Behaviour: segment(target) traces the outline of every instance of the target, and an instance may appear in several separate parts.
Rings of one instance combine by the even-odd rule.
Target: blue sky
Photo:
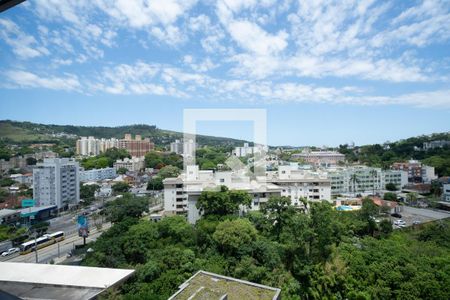
[[[78,1],[42,1],[26,2],[0,14],[0,118],[48,123],[111,126],[138,123],[154,124],[163,129],[182,130],[182,117],[184,108],[266,108],[268,116],[268,140],[271,145],[335,145],[353,141],[357,144],[373,143],[450,130],[450,1],[328,1],[222,0],[108,1],[104,0]],[[200,133],[251,139],[251,123],[234,123],[201,124]]]

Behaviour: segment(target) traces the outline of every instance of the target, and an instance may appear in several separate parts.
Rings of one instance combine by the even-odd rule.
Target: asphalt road
[[[450,218],[450,212],[439,210],[435,210],[423,208],[418,208],[407,206],[403,206],[400,213],[402,216],[401,220],[405,221],[407,226],[412,226],[413,222],[417,221],[421,223],[424,223],[441,219]],[[394,220],[400,220],[400,218],[391,218],[393,222]],[[394,225],[394,229],[399,227]]]
[[[58,246],[59,248],[59,257],[66,256],[69,251],[73,249],[75,245],[79,245],[83,244],[83,238],[79,237],[78,236],[77,232],[66,236],[64,240],[60,242],[43,248],[38,250],[38,263],[48,263],[50,260],[58,258]],[[0,258],[0,261],[20,262],[31,263],[36,263],[36,255],[34,251],[25,255],[21,255],[17,253],[10,256]],[[111,227],[111,223],[104,223],[102,228],[98,230],[95,228],[91,229],[91,234],[86,240],[87,243],[95,240],[107,229]]]

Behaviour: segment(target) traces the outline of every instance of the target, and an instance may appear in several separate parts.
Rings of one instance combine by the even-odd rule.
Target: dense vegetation
[[[423,148],[423,143],[438,140],[450,141],[450,133],[441,133],[428,136],[420,136],[410,138],[396,142],[383,145],[378,144],[362,146],[355,149],[349,149],[347,145],[340,145],[339,151],[346,155],[346,159],[351,162],[359,161],[370,166],[381,167],[387,169],[393,162],[405,161],[409,159],[417,159],[428,165],[435,167],[437,173],[441,176],[450,176],[450,146],[439,148],[426,150],[418,150]]]
[[[205,193],[199,207],[206,214],[193,226],[188,224],[183,216],[166,217],[157,224],[138,217],[146,208],[142,201],[127,194],[122,198],[110,204],[114,209],[108,214],[114,225],[91,246],[95,250],[88,254],[83,263],[90,266],[136,268],[136,274],[122,287],[120,299],[165,299],[175,291],[179,284],[201,269],[282,288],[282,299],[448,299],[450,295],[450,222],[440,222],[416,231],[405,230],[391,233],[392,229],[390,222],[375,223],[374,218],[380,210],[369,200],[365,200],[360,212],[336,212],[327,202],[311,204],[308,213],[295,209],[287,198],[279,197],[271,198],[261,212],[252,212],[240,218],[235,203],[246,205],[248,200],[240,193],[231,194],[226,188],[218,192]],[[218,199],[225,199],[228,204],[225,208],[218,207]]]
[[[115,161],[119,159],[123,159],[127,157],[132,158],[125,149],[111,148],[100,154],[101,155],[85,158],[80,162],[81,166],[85,168],[86,170],[104,168],[108,167],[112,167]]]

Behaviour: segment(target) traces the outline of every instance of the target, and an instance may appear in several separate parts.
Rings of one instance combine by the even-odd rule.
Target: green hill
[[[63,134],[81,136],[93,136],[97,138],[122,138],[126,133],[139,134],[144,138],[148,137],[158,146],[167,145],[177,139],[182,139],[183,133],[160,129],[153,125],[139,124],[114,127],[98,126],[84,126],[64,125],[42,124],[27,122],[22,122],[7,120],[0,120],[0,140],[7,142],[19,143],[48,142],[56,141],[62,139],[73,139],[76,137],[58,136],[58,134]],[[247,141],[229,138],[197,135],[197,142],[201,145],[228,146],[236,146],[241,145]]]

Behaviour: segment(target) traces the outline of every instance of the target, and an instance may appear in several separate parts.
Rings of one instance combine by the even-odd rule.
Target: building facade
[[[154,149],[154,144],[149,140],[151,139],[147,138],[142,139],[141,135],[136,135],[134,139],[132,138],[131,134],[125,134],[125,135],[124,139],[119,140],[119,148],[122,149],[126,149],[130,155],[134,157],[138,157],[145,156],[146,153]]]
[[[446,183],[448,184],[443,184],[443,188],[442,199],[443,201],[450,202],[450,183]]]
[[[292,158],[297,159],[301,159],[307,163],[316,166],[324,167],[328,167],[337,166],[341,162],[345,162],[345,155],[335,151],[313,151],[305,150],[301,153],[296,153],[292,154]]]
[[[95,156],[109,149],[114,148],[119,148],[119,140],[115,138],[107,139],[101,138],[103,139],[97,139],[92,136],[87,137],[81,137],[76,143],[76,154],[83,156]]]
[[[67,158],[60,158],[58,159],[44,159],[44,162],[37,164],[33,171],[33,197],[35,200],[37,206],[57,205],[58,209],[69,207],[67,206],[78,204],[80,197],[79,187],[80,183],[79,170],[79,164],[75,160]]]
[[[407,162],[399,162],[392,165],[392,170],[399,170],[406,171],[408,175],[408,182],[413,183],[431,183],[431,181],[437,179],[435,172],[434,167],[429,166],[425,165],[420,162],[416,160],[410,160]]]
[[[143,156],[141,157],[124,158],[123,160],[117,160],[114,164],[113,166],[116,171],[121,168],[125,168],[129,171],[134,172],[138,172],[143,169],[145,168],[145,159]]]
[[[261,145],[249,146],[249,143],[244,143],[244,146],[242,147],[234,147],[236,148],[232,151],[232,155],[233,155],[237,157],[242,157],[254,155],[254,154],[259,153],[267,152],[267,147]]]
[[[346,194],[371,193],[384,190],[387,183],[394,183],[398,190],[407,185],[408,181],[407,172],[399,170],[382,170],[379,168],[372,168],[364,166],[354,166],[356,167],[342,168],[337,168],[332,170],[328,170],[328,176],[331,181],[331,195]]]
[[[90,170],[85,170],[82,168],[80,168],[80,181],[82,182],[95,181],[99,181],[107,179],[114,179],[116,176],[116,170],[117,169],[109,167],[111,168],[94,169]]]

